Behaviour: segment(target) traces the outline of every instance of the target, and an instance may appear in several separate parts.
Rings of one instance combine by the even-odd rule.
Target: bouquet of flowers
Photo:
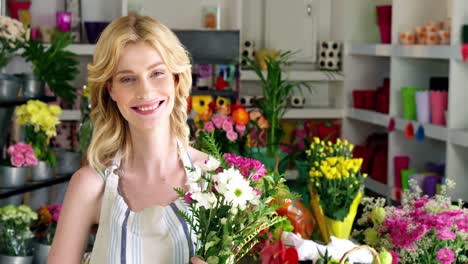
[[[39,236],[39,242],[44,244],[51,245],[55,234],[59,217],[61,210],[61,203],[57,203],[59,204],[41,206],[38,211],[39,219],[35,229],[37,238]]]
[[[350,234],[353,221],[357,211],[357,207],[362,196],[362,191],[364,180],[367,175],[360,172],[360,167],[362,163],[362,159],[354,158],[352,156],[353,145],[349,144],[346,140],[342,141],[338,138],[335,143],[322,141],[318,138],[314,138],[309,148],[306,152],[309,158],[311,187],[311,206],[319,226],[320,231],[323,239],[328,243],[330,234],[340,238],[348,238]]]
[[[246,143],[246,126],[250,121],[248,113],[244,107],[236,104],[231,106],[231,110],[226,113],[217,113],[212,115],[210,119],[203,121],[200,120],[198,126],[201,128],[200,131],[205,131],[209,133],[213,133],[216,142],[220,147],[222,153],[233,153],[242,154]],[[203,144],[198,136],[198,139],[197,145],[199,146]]]
[[[0,69],[6,66],[16,51],[23,46],[27,39],[29,35],[26,29],[20,21],[4,16],[0,16]]]
[[[17,167],[26,167],[33,166],[37,165],[37,159],[35,156],[33,148],[30,145],[23,142],[18,142],[18,143],[11,145],[7,148],[7,153],[10,157],[10,162],[12,166]]]
[[[184,218],[197,238],[196,245],[196,254],[210,264],[221,263],[236,263],[252,249],[258,243],[258,233],[286,219],[277,215],[276,209],[282,206],[281,198],[280,184],[284,182],[284,177],[268,174],[263,164],[257,160],[246,158],[233,154],[226,154],[222,155],[212,133],[201,132],[201,136],[206,150],[211,154],[210,159],[199,167],[190,168],[189,179],[190,190],[186,191],[177,189],[179,196],[184,198],[190,209],[185,213],[181,213]]]
[[[37,214],[31,210],[31,208],[25,205],[17,207],[8,204],[7,206],[0,208],[0,254],[11,256],[31,256],[33,252],[32,251],[33,234],[30,229],[30,225],[33,220],[37,219]]]
[[[30,100],[26,103],[16,108],[16,116],[18,124],[25,125],[25,141],[31,144],[38,159],[42,161],[46,161],[50,166],[55,167],[56,165],[56,159],[54,153],[49,148],[50,139],[57,135],[56,126],[61,123],[58,117],[62,110],[58,105],[50,105],[38,100]]]
[[[461,201],[458,205],[452,205],[451,199],[446,192],[455,185],[451,180],[447,180],[445,185],[441,186],[441,193],[431,198],[420,196],[422,192],[415,180],[410,181],[411,191],[405,191],[402,197],[402,202],[400,206],[384,206],[385,199],[364,198],[362,202],[364,209],[362,216],[357,222],[358,228],[353,232],[353,236],[358,240],[371,246],[388,251],[394,263],[420,263],[433,264],[468,263],[468,209],[462,207]]]

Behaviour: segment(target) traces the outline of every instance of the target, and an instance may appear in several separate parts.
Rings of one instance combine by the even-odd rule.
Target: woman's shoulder
[[[191,159],[194,164],[198,164],[202,163],[208,159],[209,157],[209,155],[208,154],[196,149],[192,147],[189,147],[188,150],[189,155]]]
[[[82,167],[73,174],[71,180],[71,185],[76,188],[88,193],[90,192],[99,193],[104,189],[105,182],[102,176],[93,168],[89,166]]]

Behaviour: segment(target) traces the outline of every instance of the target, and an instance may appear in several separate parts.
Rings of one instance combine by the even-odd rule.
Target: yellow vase
[[[309,190],[311,194],[311,199],[310,201],[313,214],[319,229],[320,234],[323,242],[327,244],[331,241],[329,236],[334,236],[340,238],[348,239],[349,238],[354,220],[357,213],[357,209],[362,197],[362,193],[360,192],[357,194],[350,207],[349,213],[343,221],[339,221],[331,219],[325,216],[321,207],[319,203],[319,197],[317,193],[314,189],[309,187]]]
[[[343,221],[340,221],[328,218],[327,216],[324,216],[326,225],[330,236],[334,236],[338,238],[345,239],[349,239],[351,232],[354,220],[357,213],[357,209],[359,204],[362,197],[362,193],[360,191],[356,196],[352,203],[348,214]]]

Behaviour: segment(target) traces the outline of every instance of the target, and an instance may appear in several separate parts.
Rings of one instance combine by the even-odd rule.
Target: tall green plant
[[[63,33],[56,31],[53,39],[50,45],[46,45],[36,40],[30,40],[25,43],[23,53],[21,54],[25,59],[27,61],[32,63],[34,74],[42,81],[44,81],[55,94],[67,103],[72,104],[76,98],[75,87],[69,83],[74,80],[79,72],[78,67],[79,63],[77,59],[77,54],[65,49],[74,41],[74,37],[68,32]]]
[[[303,82],[289,81],[284,73],[284,68],[288,65],[288,61],[293,54],[290,50],[285,52],[281,53],[276,58],[268,57],[265,60],[267,68],[266,73],[264,73],[258,64],[253,60],[247,57],[244,58],[247,62],[247,66],[257,74],[261,82],[263,93],[263,98],[257,101],[256,104],[270,124],[270,128],[267,132],[267,153],[269,156],[273,156],[277,149],[279,142],[281,133],[280,126],[280,122],[288,106],[288,99],[295,88],[299,88],[303,85],[308,86]]]

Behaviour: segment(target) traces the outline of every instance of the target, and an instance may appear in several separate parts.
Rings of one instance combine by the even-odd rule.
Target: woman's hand
[[[207,264],[207,262],[203,261],[196,257],[192,257],[191,260],[192,264]]]

